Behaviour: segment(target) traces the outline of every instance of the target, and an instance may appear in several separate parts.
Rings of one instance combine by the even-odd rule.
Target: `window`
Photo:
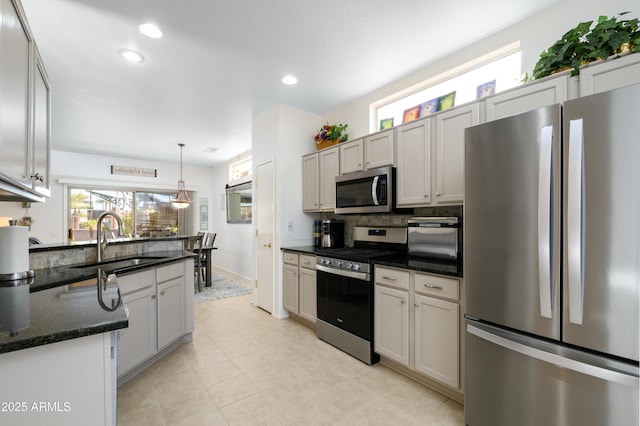
[[[252,157],[246,157],[238,161],[234,162],[229,165],[229,182],[233,182],[242,179],[250,177],[252,173]]]
[[[187,234],[186,229],[190,229],[189,225],[191,216],[188,212],[192,211],[193,205],[184,210],[177,210],[170,205],[174,194],[172,193],[113,189],[109,188],[71,188],[69,190],[69,230],[75,241],[88,241],[96,239],[96,226],[98,217],[105,211],[112,211],[121,217],[123,225],[123,234],[128,237],[161,237]],[[104,230],[112,233],[112,237],[118,234],[117,222],[112,216],[107,216],[103,221]],[[186,210],[187,214],[181,213]]]
[[[494,58],[480,66],[467,65],[462,67],[468,70],[453,77],[439,76],[413,88],[409,94],[399,94],[388,100],[381,101],[373,105],[375,117],[371,124],[376,128],[371,129],[372,132],[380,130],[380,124],[381,120],[393,119],[393,125],[402,124],[404,111],[455,91],[455,105],[460,105],[475,100],[477,96],[477,90],[479,86],[495,80],[495,93],[517,86],[521,77],[521,56],[520,51],[513,52],[514,46],[509,46],[502,50],[512,50],[506,57],[502,51],[491,54]]]
[[[226,192],[227,216],[227,223],[251,223],[252,219],[252,182],[245,183],[232,186],[227,185]]]

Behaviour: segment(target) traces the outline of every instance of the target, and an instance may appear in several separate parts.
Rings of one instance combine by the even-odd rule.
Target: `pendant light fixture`
[[[178,190],[175,196],[175,198],[172,202],[172,206],[179,209],[183,209],[189,206],[192,202],[187,193],[185,187],[185,183],[182,177],[182,149],[185,145],[183,143],[179,143],[180,149],[180,178],[178,182]]]

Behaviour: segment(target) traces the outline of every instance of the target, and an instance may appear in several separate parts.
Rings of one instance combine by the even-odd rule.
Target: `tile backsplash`
[[[345,243],[348,247],[353,245],[353,226],[391,226],[406,227],[408,221],[411,217],[430,216],[449,216],[458,217],[462,222],[463,212],[463,205],[456,206],[442,206],[415,208],[411,214],[391,214],[343,215],[338,215],[331,213],[319,213],[319,220],[331,219],[342,220],[345,222]]]

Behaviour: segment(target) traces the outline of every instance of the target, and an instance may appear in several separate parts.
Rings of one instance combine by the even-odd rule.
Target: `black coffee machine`
[[[335,220],[331,219],[327,219],[322,222],[322,237],[321,244],[322,248],[340,248],[344,247],[344,221]]]

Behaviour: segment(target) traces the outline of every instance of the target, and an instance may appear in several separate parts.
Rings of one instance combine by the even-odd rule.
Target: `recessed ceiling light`
[[[118,53],[120,56],[128,61],[133,62],[142,62],[145,60],[144,56],[140,53],[136,51],[129,49],[120,49],[119,48]]]
[[[141,34],[145,35],[151,38],[159,38],[163,37],[163,32],[156,25],[148,23],[144,24],[139,25],[139,30]]]
[[[291,75],[287,75],[283,77],[281,81],[286,85],[293,85],[297,84],[298,81],[297,78]]]
[[[217,148],[209,147],[208,147],[204,149],[203,152],[208,153],[213,153],[217,151]]]

